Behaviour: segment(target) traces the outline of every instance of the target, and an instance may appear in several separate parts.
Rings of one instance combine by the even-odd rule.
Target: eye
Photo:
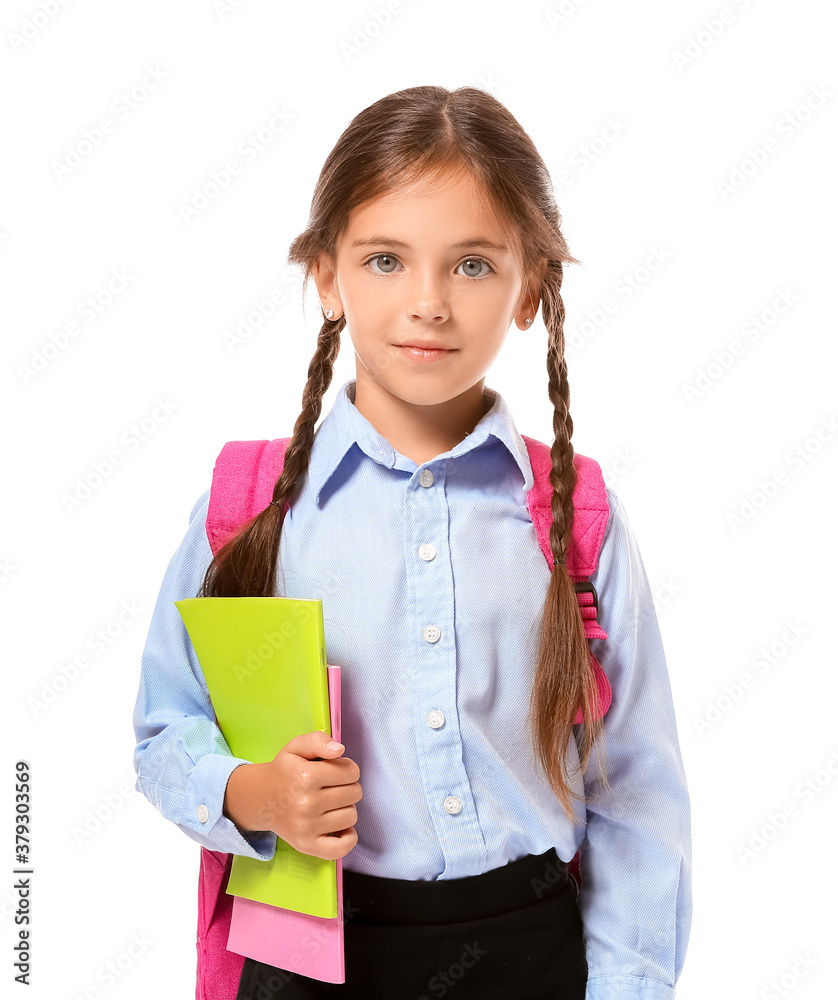
[[[399,262],[393,255],[382,253],[371,258],[365,262],[365,266],[369,266],[375,261],[384,261],[385,265],[383,270],[378,270],[375,268],[371,268],[374,274],[391,274],[395,272],[395,266]]]
[[[477,267],[479,270],[480,265],[484,265],[488,270],[482,274],[466,273],[463,275],[468,278],[480,278],[485,277],[490,273],[494,273],[494,270],[488,262],[481,258],[474,257],[465,260],[458,266],[461,267],[466,266],[470,269]]]

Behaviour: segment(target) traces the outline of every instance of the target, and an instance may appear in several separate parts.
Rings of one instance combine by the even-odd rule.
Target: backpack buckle
[[[580,609],[593,606],[595,619],[598,612],[598,596],[595,587],[588,581],[574,583],[574,586],[578,600],[581,593],[590,593],[592,597],[591,603],[579,599]]]

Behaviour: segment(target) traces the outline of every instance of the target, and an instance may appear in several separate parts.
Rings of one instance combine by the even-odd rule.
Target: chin
[[[418,380],[412,385],[400,385],[387,389],[390,393],[408,403],[415,405],[435,405],[449,401],[460,394],[459,390],[455,388],[451,389],[445,386],[439,385],[434,379]]]

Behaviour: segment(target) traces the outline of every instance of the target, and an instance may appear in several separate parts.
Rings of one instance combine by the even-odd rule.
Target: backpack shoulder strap
[[[224,445],[216,461],[213,473],[206,529],[213,555],[249,520],[264,509],[271,500],[275,483],[282,470],[286,449],[291,437],[271,440],[231,441]],[[289,508],[286,503],[282,514]]]
[[[566,554],[568,573],[575,584],[586,637],[590,639],[607,639],[607,634],[597,621],[598,597],[588,578],[596,569],[610,513],[601,468],[595,460],[575,453],[574,462],[577,478],[573,496],[574,518],[571,543]],[[535,481],[527,496],[527,505],[541,548],[552,572],[553,560],[549,539],[552,516],[551,502],[552,496],[550,446],[533,438],[522,435],[527,447]],[[611,687],[601,666],[591,652],[591,663],[599,696],[599,715],[604,716],[611,702]],[[575,721],[582,722],[581,710]]]
[[[601,468],[595,460],[576,454],[574,460],[577,478],[573,496],[574,516],[571,541],[566,556],[568,572],[574,583],[585,583],[596,569],[609,515],[609,510]],[[527,506],[534,524],[540,545],[551,570],[553,566],[553,558],[548,536],[552,523],[552,485],[549,478],[552,468],[549,445],[523,435],[529,454],[535,483],[527,495]],[[596,604],[591,588],[578,592],[588,638],[606,638],[606,634],[598,624],[595,617],[585,613],[585,609]]]
[[[262,511],[271,499],[275,482],[283,467],[286,447],[291,438],[271,440],[237,441],[225,443],[217,459],[213,472],[206,526],[208,540],[214,555],[250,518]],[[245,957],[226,949],[231,924],[233,897],[226,892],[232,864],[233,854],[211,851],[202,845],[199,875],[198,903],[196,997],[200,1000],[235,1000]]]

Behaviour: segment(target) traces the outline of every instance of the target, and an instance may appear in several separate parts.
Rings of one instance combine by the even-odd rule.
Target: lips
[[[455,350],[442,343],[436,342],[428,342],[426,343],[418,342],[416,343],[409,343],[399,344],[395,346],[410,348],[417,350],[444,350],[448,351]]]
[[[422,364],[439,362],[457,351],[458,350],[446,347],[436,347],[424,345],[403,345],[399,344],[395,345],[402,355],[414,363]]]

